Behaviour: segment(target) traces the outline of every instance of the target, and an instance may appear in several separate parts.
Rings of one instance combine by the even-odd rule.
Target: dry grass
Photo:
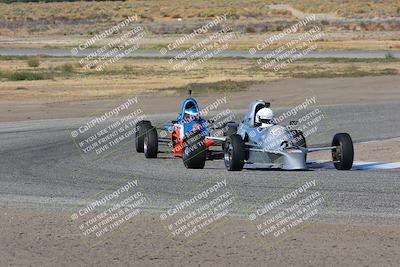
[[[83,70],[73,59],[65,58],[40,58],[41,63],[39,71],[55,70],[53,78],[48,80],[22,81],[11,81],[3,78],[0,84],[0,99],[5,100],[14,100],[25,101],[42,99],[52,102],[71,100],[109,98],[139,93],[145,93],[155,90],[168,94],[172,91],[184,89],[191,83],[193,87],[200,83],[202,88],[223,88],[230,87],[242,90],[253,83],[261,81],[295,77],[304,77],[308,78],[321,77],[336,77],[390,75],[400,73],[400,60],[359,60],[355,61],[343,60],[314,60],[298,61],[277,72],[261,70],[252,59],[220,59],[210,60],[189,72],[181,71],[174,71],[166,59],[122,59],[102,72],[92,70],[88,72]],[[0,59],[0,72],[9,71],[22,72],[38,71],[37,68],[29,68],[26,63],[27,59],[9,58],[8,60]]]
[[[290,3],[293,7],[307,13],[329,13],[334,12],[341,16],[352,18],[353,17],[391,17],[400,16],[400,1],[398,0],[385,1],[379,0],[354,1],[338,0],[304,0],[300,1],[294,0],[287,0],[286,3]]]
[[[314,41],[318,45],[318,50],[333,50],[337,49],[350,50],[396,50],[400,49],[400,40],[392,40],[382,37],[384,36],[378,37],[383,39],[372,39],[366,36],[366,37],[354,40],[348,35],[345,37],[340,37],[341,33],[337,32],[332,34],[326,33],[322,39]],[[247,50],[252,47],[254,47],[259,43],[277,33],[271,33],[269,34],[252,34],[238,35],[238,39],[233,39],[229,44],[229,48],[233,50]],[[165,47],[168,43],[169,38],[159,37],[157,43],[145,40],[141,45],[141,49],[156,50],[158,51],[161,47]],[[277,41],[270,45],[268,49],[275,49],[286,45],[289,39],[292,40],[296,39],[295,34],[283,40]],[[197,39],[193,39],[178,47],[181,49],[187,49],[196,44]],[[394,32],[392,36],[397,36],[400,32]],[[352,38],[357,38],[358,34],[354,34]]]
[[[291,17],[290,12],[285,11],[269,10],[268,5],[282,2],[273,0],[235,0],[227,1],[217,0],[213,1],[199,0],[194,1],[186,0],[167,1],[155,0],[131,0],[124,2],[69,2],[41,3],[24,3],[0,4],[0,19],[5,20],[44,20],[48,19],[57,21],[68,20],[72,21],[87,20],[87,19],[101,21],[117,21],[134,13],[141,14],[142,19],[150,21],[156,21],[175,20],[178,18],[183,18],[189,20],[195,20],[213,17],[224,14],[229,14],[234,18],[248,19],[249,18],[265,18],[265,16],[280,17]],[[363,16],[368,17],[375,16],[379,17],[396,16],[400,15],[400,0],[387,1],[373,0],[358,1],[336,0],[331,1],[323,0],[305,0],[301,1],[293,0],[288,0],[283,3],[291,4],[295,8],[308,13],[328,13],[335,12],[346,17]]]
[[[193,1],[187,0],[168,1],[154,0],[132,0],[124,2],[69,2],[43,3],[22,3],[0,4],[0,22],[7,26],[10,22],[14,27],[1,27],[0,35],[48,35],[94,34],[105,28],[109,28],[125,18],[134,14],[139,14],[140,22],[145,24],[150,31],[158,34],[191,32],[198,24],[222,14],[227,14],[231,22],[238,24],[245,33],[275,31],[285,26],[286,22],[295,20],[291,13],[285,10],[277,10],[269,9],[268,5],[280,2],[273,0],[234,0],[228,1],[216,0],[212,1],[200,0]],[[304,12],[317,12],[336,13],[341,16],[351,18],[358,17],[363,18],[400,16],[400,0],[388,1],[369,0],[359,1],[336,0],[332,1],[320,0],[289,0],[285,2]],[[396,25],[379,25],[369,30],[381,30],[387,26],[392,30]],[[355,24],[356,27],[368,28],[368,25]],[[348,29],[352,30],[353,25],[345,25]]]
[[[196,1],[181,0],[171,1],[149,0],[133,0],[135,1],[118,2],[76,2],[42,3],[25,3],[1,4],[0,19],[15,20],[27,19],[30,20],[47,19],[60,20],[78,20],[95,19],[101,21],[118,21],[135,13],[141,15],[142,20],[155,21],[175,20],[178,18],[184,18],[190,20],[195,20],[213,17],[224,14],[229,14],[234,17],[249,18],[269,16],[273,15],[271,11],[265,5],[272,1],[251,0],[217,1],[196,0]]]
[[[325,32],[322,40],[316,40],[319,50],[333,50],[337,49],[358,50],[400,50],[400,39],[395,36],[400,36],[400,31],[394,32],[385,32],[385,34],[359,32],[348,33],[338,32]],[[1,38],[0,48],[63,48],[70,49],[77,46],[89,37],[85,36],[71,36],[67,38],[64,36],[54,36],[50,38],[35,37],[17,38]],[[236,50],[247,50],[264,40],[275,33],[266,34],[255,33],[257,34],[239,34],[237,39],[232,39],[229,43],[229,49]],[[140,50],[146,50],[159,51],[162,47],[166,47],[169,43],[179,38],[180,35],[161,35],[157,36],[151,35],[146,37],[141,41]],[[179,46],[181,50],[189,48],[198,42],[200,38],[194,38]],[[269,48],[274,49],[286,44],[288,40],[284,40],[273,43]],[[94,47],[101,47],[111,40],[107,39],[97,41]],[[289,37],[295,40],[295,35]]]

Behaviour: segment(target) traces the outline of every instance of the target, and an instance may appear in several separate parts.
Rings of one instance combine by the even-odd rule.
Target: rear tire
[[[144,153],[146,158],[157,158],[158,148],[158,137],[157,132],[155,128],[151,126],[149,130],[147,131],[146,132],[144,138]]]
[[[234,122],[228,122],[225,127],[226,127],[226,131],[224,133],[225,136],[230,136],[237,133],[237,126],[235,125],[229,124]]]
[[[226,140],[224,148],[224,162],[226,167],[228,171],[240,171],[243,169],[245,157],[245,145],[243,140],[240,135],[236,134],[234,134],[229,137]]]
[[[182,159],[184,164],[187,169],[203,169],[206,161],[207,153],[205,142],[205,138],[201,132],[190,132],[190,135],[184,139],[183,144],[182,155]]]
[[[144,151],[144,140],[145,134],[151,127],[151,122],[146,120],[141,120],[143,121],[139,121],[136,125],[135,138],[135,143],[136,151],[139,153],[143,153]]]
[[[351,138],[349,134],[345,133],[339,133],[334,136],[332,143],[332,146],[336,146],[336,148],[332,150],[332,158],[334,162],[334,165],[337,170],[349,170],[352,168],[354,156],[354,152],[353,143]]]

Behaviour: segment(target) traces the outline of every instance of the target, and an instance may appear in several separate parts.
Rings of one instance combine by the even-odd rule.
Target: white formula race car
[[[256,117],[260,110],[266,110],[268,117],[269,103],[262,100],[258,100],[251,103],[245,116],[242,122],[238,123],[227,123],[227,132],[225,137],[217,137],[207,136],[206,139],[222,142],[225,166],[230,171],[239,171],[243,169],[245,163],[250,164],[256,163],[261,164],[267,167],[280,168],[286,170],[300,170],[307,169],[306,159],[308,153],[325,150],[330,150],[332,155],[332,162],[337,170],[348,170],[352,168],[354,155],[353,143],[349,134],[345,133],[336,133],[330,146],[308,148],[303,133],[299,130],[292,129],[294,125],[285,126],[276,124],[268,118]]]

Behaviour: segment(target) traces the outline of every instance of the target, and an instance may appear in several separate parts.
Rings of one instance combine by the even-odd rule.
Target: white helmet
[[[257,112],[255,118],[255,123],[256,123],[260,126],[258,127],[264,128],[269,127],[273,125],[273,113],[271,109],[269,108],[264,107]]]

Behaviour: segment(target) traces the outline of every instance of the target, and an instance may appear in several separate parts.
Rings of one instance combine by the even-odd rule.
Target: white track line
[[[400,169],[400,162],[387,163],[383,162],[367,162],[357,161],[353,163],[353,168],[351,169],[358,170],[381,170],[396,169]],[[333,164],[329,161],[321,160],[318,160],[314,161],[310,161],[306,163],[312,165],[309,167],[313,168],[322,169],[332,169],[334,168]]]

